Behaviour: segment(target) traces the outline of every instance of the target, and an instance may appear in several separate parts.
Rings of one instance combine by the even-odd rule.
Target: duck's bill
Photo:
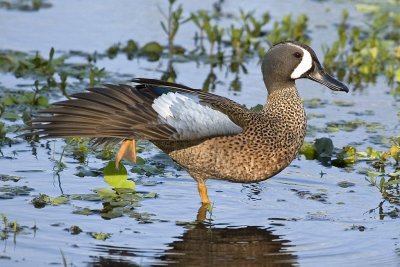
[[[330,89],[336,91],[340,91],[349,92],[349,90],[347,86],[341,82],[331,76],[325,72],[322,68],[323,67],[315,66],[313,71],[310,72],[307,76],[307,78],[322,84],[326,86]]]

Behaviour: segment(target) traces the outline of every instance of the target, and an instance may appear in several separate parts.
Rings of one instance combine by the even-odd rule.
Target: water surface
[[[164,175],[141,176],[131,173],[130,177],[135,180],[139,191],[156,193],[157,197],[143,200],[135,210],[149,219],[124,216],[106,221],[96,214],[87,216],[71,213],[78,208],[102,209],[102,201],[74,200],[65,205],[34,208],[30,202],[35,195],[42,193],[52,196],[64,194],[91,194],[93,189],[106,186],[101,176],[81,178],[75,175],[80,164],[71,157],[66,157],[67,168],[57,177],[53,171],[53,153],[58,159],[64,145],[62,140],[50,141],[49,149],[45,148],[46,140],[37,145],[35,152],[29,144],[24,143],[2,148],[3,156],[0,160],[0,174],[15,175],[23,177],[19,182],[0,182],[0,186],[27,186],[33,190],[22,196],[0,200],[0,211],[26,228],[15,237],[0,241],[0,266],[35,266],[62,265],[62,254],[71,266],[227,266],[322,266],[400,266],[400,241],[399,220],[379,216],[379,207],[383,201],[379,192],[368,184],[357,170],[361,165],[349,170],[322,166],[318,161],[307,161],[301,155],[287,168],[277,176],[265,182],[244,185],[218,181],[208,181],[209,195],[214,203],[212,216],[203,223],[195,222],[200,205],[195,183],[185,171],[178,168],[151,144],[140,156],[151,162],[162,161],[168,166]],[[166,41],[158,21],[162,19],[157,5],[165,10],[167,1],[95,1],[54,1],[52,8],[34,12],[0,11],[0,48],[27,51],[40,51],[45,54],[53,47],[60,51],[78,50],[88,52],[103,51],[112,44],[133,38],[143,44],[151,40]],[[380,122],[385,127],[372,135],[363,126],[351,132],[342,131],[333,133],[316,132],[307,137],[308,142],[320,137],[330,137],[338,148],[352,143],[361,149],[371,145],[375,136],[395,136],[398,132],[398,117],[399,103],[391,94],[383,81],[362,91],[353,91],[348,94],[335,93],[310,81],[297,82],[302,98],[319,98],[328,103],[318,108],[307,108],[308,113],[325,114],[324,118],[309,118],[309,126],[322,127],[331,121],[362,119],[368,122]],[[295,15],[306,12],[309,16],[312,45],[321,58],[321,44],[330,44],[337,37],[334,25],[340,21],[341,9],[349,9],[351,23],[360,23],[362,15],[356,12],[352,3],[331,1],[305,1],[287,1],[250,2],[241,7],[241,1],[226,1],[223,7],[226,12],[237,13],[239,8],[259,12],[269,10],[274,20],[291,12]],[[234,75],[215,70],[220,82],[214,93],[226,96],[248,106],[264,103],[266,95],[257,60],[252,60],[248,66],[249,73],[241,76],[242,92],[226,90]],[[159,70],[167,68],[166,61],[153,63],[142,60],[127,61],[122,55],[113,60],[103,59],[97,65],[112,72],[123,81],[129,76],[160,78]],[[209,66],[188,62],[174,64],[178,76],[177,81],[195,87],[201,86],[209,71]],[[193,46],[193,28],[183,26],[176,42],[186,47]],[[16,79],[10,75],[1,74],[0,84],[14,89],[20,84],[31,84],[33,81]],[[184,4],[185,15],[202,8],[211,9],[212,1],[194,2]],[[105,241],[94,240],[88,232],[105,232],[113,235]],[[88,166],[95,168],[103,167],[106,162],[89,155]],[[73,236],[64,229],[77,224],[84,232]],[[350,107],[335,106],[332,101],[350,101],[355,103]],[[337,184],[343,181],[354,183],[353,187],[343,188]],[[351,112],[361,113],[372,109],[372,116],[358,116]],[[383,209],[391,209],[390,204],[383,203]]]

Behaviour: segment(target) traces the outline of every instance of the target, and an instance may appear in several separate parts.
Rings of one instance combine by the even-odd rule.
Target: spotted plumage
[[[128,140],[146,139],[152,142],[188,171],[198,183],[199,192],[203,203],[209,202],[205,185],[207,179],[218,179],[245,183],[261,181],[271,177],[287,167],[295,156],[304,139],[306,128],[306,117],[302,101],[295,86],[295,79],[306,78],[319,82],[336,91],[348,91],[346,86],[325,73],[315,54],[311,48],[298,42],[283,42],[272,47],[267,53],[262,64],[263,79],[268,91],[268,99],[262,111],[254,112],[227,98],[197,90],[181,85],[150,79],[132,79],[133,84],[109,85],[90,89],[86,92],[73,95],[73,99],[55,103],[55,107],[42,111],[53,116],[34,118],[30,133],[49,138],[60,137],[81,136],[95,138],[95,144],[124,142],[117,158],[125,157],[135,161],[134,141]]]

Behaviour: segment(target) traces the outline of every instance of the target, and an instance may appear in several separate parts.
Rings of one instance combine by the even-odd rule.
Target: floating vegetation
[[[134,190],[135,186],[135,185],[134,181],[128,180],[127,181],[128,175],[127,171],[126,169],[122,163],[119,163],[119,164],[118,168],[115,161],[110,161],[104,169],[103,174],[104,172],[104,180],[115,189],[127,189]]]
[[[70,232],[71,235],[77,235],[81,233],[82,231],[82,230],[79,226],[75,225],[74,225],[70,227],[65,229],[66,231]]]
[[[326,125],[325,132],[334,132],[343,131],[350,132],[355,130],[360,127],[364,127],[366,128],[366,132],[370,133],[374,133],[385,128],[384,127],[381,123],[373,122],[375,123],[368,123],[363,120],[359,119],[353,119],[355,120],[347,121],[343,121],[343,120],[336,122],[328,122]]]
[[[348,12],[344,10],[342,16],[342,20],[338,28],[338,39],[329,47],[324,48],[325,57],[324,64],[327,70],[334,73],[341,79],[345,79],[346,82],[352,84],[357,88],[362,88],[371,83],[375,83],[379,75],[386,76],[388,85],[395,89],[398,93],[400,89],[400,48],[399,44],[400,36],[399,32],[400,22],[398,14],[399,10],[398,5],[393,1],[385,1],[384,4],[369,5],[370,9],[362,8],[367,13],[368,22],[363,26],[348,26]]]
[[[355,183],[347,181],[342,181],[338,183],[338,186],[342,188],[347,188],[356,186],[355,185]]]
[[[319,98],[312,98],[310,99],[304,99],[303,102],[305,107],[310,109],[319,108],[325,107],[328,102]]]
[[[34,190],[34,189],[27,186],[17,186],[3,185],[5,186],[0,186],[0,200],[3,199],[12,199],[17,196],[26,196],[30,195],[30,192]]]
[[[44,0],[1,0],[0,3],[0,10],[1,8],[9,10],[30,11],[37,11],[41,9],[48,8],[52,7],[52,4]]]
[[[23,177],[11,175],[1,174],[0,175],[0,181],[4,182],[9,181],[17,182]]]
[[[42,208],[46,206],[47,205],[51,205],[56,206],[68,203],[68,198],[63,196],[57,197],[51,197],[45,194],[39,194],[39,195],[34,197],[31,201],[35,208]]]
[[[97,240],[105,241],[105,240],[110,238],[112,235],[111,233],[97,232],[89,232],[88,234],[92,237]]]
[[[309,191],[299,190],[295,189],[291,189],[291,191],[295,192],[295,193],[299,198],[304,199],[315,200],[324,203],[328,204],[327,200],[327,196],[328,197],[326,193],[312,193]]]
[[[386,151],[377,151],[370,147],[367,148],[366,151],[358,151],[354,146],[346,146],[341,149],[335,149],[331,140],[327,138],[316,139],[314,143],[309,143],[305,142],[298,153],[304,155],[307,160],[319,159],[322,163],[341,168],[345,168],[354,166],[360,163],[366,162],[369,167],[362,172],[367,177],[364,179],[377,188],[382,195],[383,198],[393,204],[400,204],[400,196],[399,192],[400,184],[400,168],[399,164],[400,160],[400,137],[393,138],[391,147]],[[344,185],[338,185],[342,187]]]

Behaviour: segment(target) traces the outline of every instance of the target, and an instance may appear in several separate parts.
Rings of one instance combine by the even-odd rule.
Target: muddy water
[[[45,147],[46,141],[42,141],[35,149],[26,143],[1,148],[3,155],[0,159],[0,174],[14,175],[22,177],[18,182],[0,182],[0,186],[25,186],[33,189],[24,195],[0,200],[0,212],[24,227],[19,234],[0,241],[0,266],[34,266],[63,265],[63,254],[68,265],[77,266],[147,266],[151,265],[194,266],[322,266],[400,266],[400,220],[379,216],[379,204],[386,211],[392,207],[383,201],[379,192],[368,184],[357,171],[363,164],[349,170],[322,166],[318,161],[307,161],[301,156],[276,177],[262,183],[245,185],[209,180],[209,194],[214,203],[212,215],[208,214],[205,223],[196,223],[199,207],[199,200],[195,184],[185,171],[178,168],[150,144],[145,144],[147,149],[139,155],[149,162],[162,161],[167,167],[162,175],[145,176],[131,173],[130,177],[136,181],[138,191],[156,193],[157,197],[142,200],[135,210],[141,215],[136,218],[125,216],[106,221],[98,215],[80,215],[71,213],[79,208],[102,209],[102,201],[73,200],[68,204],[35,208],[30,202],[33,196],[43,193],[54,197],[63,194],[91,194],[94,189],[106,186],[101,176],[76,177],[80,164],[70,157],[64,158],[67,166],[58,177],[53,174],[54,158],[59,159],[64,141],[50,141],[49,149]],[[166,8],[164,1],[97,1],[95,7],[91,1],[55,1],[52,8],[33,13],[11,12],[0,10],[0,49],[37,50],[47,53],[52,45],[59,50],[102,51],[114,43],[133,38],[142,44],[151,40],[165,41],[158,21],[162,19],[157,7]],[[311,81],[300,81],[297,86],[304,99],[319,98],[327,104],[314,108],[307,108],[308,114],[325,114],[323,118],[310,117],[309,125],[321,128],[331,121],[362,119],[368,122],[380,122],[384,128],[369,134],[363,126],[351,132],[340,131],[333,133],[314,131],[307,138],[308,142],[320,137],[331,137],[336,148],[352,143],[363,149],[382,136],[395,136],[398,132],[398,118],[399,102],[389,94],[383,81],[362,91],[345,94],[334,93]],[[352,23],[358,23],[361,17],[350,3],[299,1],[294,5],[284,1],[268,1],[263,4],[249,3],[241,7],[247,10],[270,11],[274,19],[290,12],[294,14],[305,13],[309,14],[312,45],[321,57],[321,44],[331,42],[336,36],[333,24],[339,21],[341,10],[348,7]],[[249,74],[241,75],[242,91],[237,93],[226,89],[234,76],[215,69],[219,81],[215,93],[227,96],[250,107],[264,102],[266,94],[256,60],[248,65]],[[122,55],[113,60],[103,60],[97,63],[123,80],[124,74],[159,78],[158,70],[166,69],[166,62],[150,63],[144,60],[127,61]],[[174,66],[178,74],[177,81],[200,88],[209,71],[209,66],[177,62]],[[176,42],[190,48],[194,29],[183,27]],[[4,86],[11,87],[33,81],[15,79],[9,75],[1,75],[0,81]],[[184,4],[185,13],[211,7],[211,1]],[[236,12],[240,6],[239,1],[227,1],[223,6],[227,12]],[[89,232],[103,232],[113,234],[105,241],[96,240],[90,236]],[[88,167],[99,168],[107,163],[90,155],[88,161]],[[84,232],[73,236],[65,229],[77,224]],[[332,101],[350,101],[355,103],[350,107],[335,106]],[[337,184],[343,181],[354,183],[352,187],[342,188]],[[363,116],[354,115],[370,111],[373,115]],[[374,144],[379,148],[385,144]]]

